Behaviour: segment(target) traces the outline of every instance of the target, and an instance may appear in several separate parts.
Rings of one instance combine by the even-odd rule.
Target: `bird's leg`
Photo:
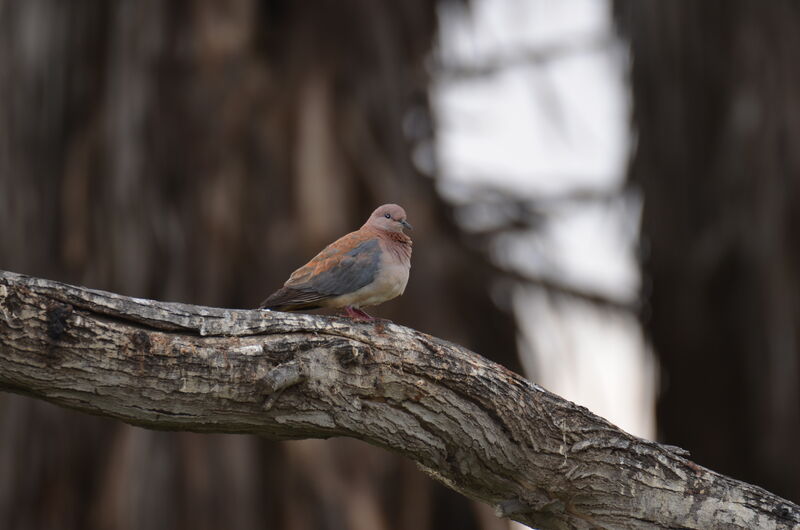
[[[376,319],[362,310],[351,306],[345,306],[344,311],[345,315],[355,320],[364,321],[372,321]]]
[[[358,308],[353,308],[354,312],[360,317],[365,320],[370,320],[368,321],[376,320],[376,318],[368,314],[364,311]]]

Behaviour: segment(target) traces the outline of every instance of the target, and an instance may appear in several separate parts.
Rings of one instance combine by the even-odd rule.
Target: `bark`
[[[498,515],[543,528],[643,527],[730,528],[786,528],[800,524],[800,508],[766,491],[707,470],[684,458],[678,450],[633,437],[585,409],[554,395],[497,364],[456,345],[389,322],[359,323],[336,317],[213,308],[140,299],[4,272],[0,273],[0,386],[62,405],[153,429],[205,432],[252,433],[275,439],[353,437],[403,455],[450,488],[494,506]]]

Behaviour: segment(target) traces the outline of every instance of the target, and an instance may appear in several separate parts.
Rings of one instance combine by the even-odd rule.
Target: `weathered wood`
[[[673,528],[800,528],[800,507],[763,490],[695,465],[675,450],[630,435],[584,409],[457,345],[390,323],[357,323],[344,318],[213,308],[138,299],[0,271],[0,387],[38,397],[57,404],[151,428],[205,432],[252,433],[276,439],[319,438],[349,435],[413,459],[426,472],[462,494],[494,505],[498,514],[540,528]]]

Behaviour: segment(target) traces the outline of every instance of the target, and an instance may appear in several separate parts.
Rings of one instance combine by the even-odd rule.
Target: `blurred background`
[[[800,502],[800,5],[795,2],[568,0],[354,0],[293,2],[286,0],[0,0],[0,268],[141,297],[237,308],[252,308],[325,244],[360,225],[376,205],[390,201],[404,205],[416,230],[411,280],[404,296],[375,310],[377,315],[465,345],[611,420],[633,434],[685,447],[703,465]],[[354,440],[275,442],[253,437],[154,432],[72,412],[20,396],[1,394],[0,399],[0,529],[232,529],[345,530],[506,529],[490,507],[471,502],[425,477],[412,463]]]

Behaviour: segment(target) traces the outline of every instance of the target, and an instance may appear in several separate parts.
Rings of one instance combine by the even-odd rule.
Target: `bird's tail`
[[[316,309],[322,307],[321,302],[328,297],[318,293],[286,287],[283,287],[272,294],[260,304],[259,309],[266,309],[282,311],[292,311],[306,309]]]

